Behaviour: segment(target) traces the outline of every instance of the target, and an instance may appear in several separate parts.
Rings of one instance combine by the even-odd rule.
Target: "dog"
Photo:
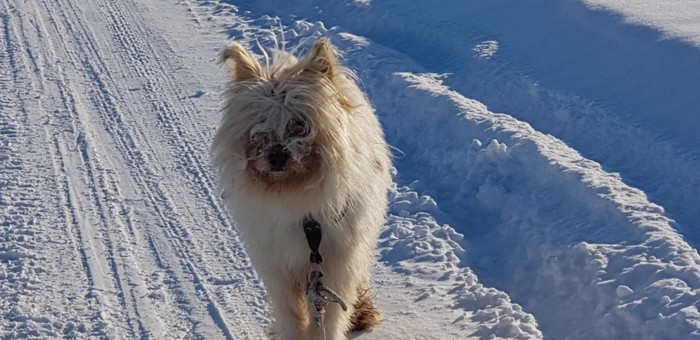
[[[380,123],[364,92],[360,90],[355,74],[339,62],[340,54],[327,38],[317,40],[310,52],[301,59],[278,50],[270,62],[265,51],[266,63],[264,68],[253,54],[235,42],[221,53],[219,61],[229,65],[231,78],[224,93],[223,115],[211,147],[213,165],[218,171],[222,196],[242,238],[252,263],[266,289],[274,319],[272,334],[278,339],[327,339],[345,339],[349,332],[373,328],[382,320],[371,295],[371,270],[373,255],[387,210],[387,195],[391,182],[391,156]],[[322,254],[323,284],[337,293],[347,304],[347,312],[335,303],[327,304],[322,330],[313,320],[313,304],[308,303],[306,294],[315,265],[310,260],[310,249],[301,224],[310,217],[321,227],[322,237],[318,253]]]

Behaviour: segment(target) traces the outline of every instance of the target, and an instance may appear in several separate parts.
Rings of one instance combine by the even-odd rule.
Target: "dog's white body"
[[[390,176],[391,160],[381,127],[365,95],[358,87],[351,72],[337,62],[335,50],[325,38],[317,43],[310,55],[301,60],[289,56],[264,69],[251,54],[235,43],[222,54],[222,60],[232,61],[233,79],[225,95],[226,103],[221,124],[212,144],[213,161],[219,172],[223,196],[241,234],[249,255],[266,288],[272,307],[277,337],[281,339],[305,339],[322,338],[323,332],[313,324],[304,295],[311,271],[310,252],[302,227],[303,219],[309,215],[320,223],[323,235],[319,250],[323,260],[324,284],[338,293],[347,303],[350,310],[344,312],[335,304],[330,304],[325,315],[325,331],[328,339],[343,339],[352,326],[351,320],[362,291],[370,288],[372,258],[385,217]],[[284,171],[272,171],[268,162],[271,144],[281,145],[290,158]]]

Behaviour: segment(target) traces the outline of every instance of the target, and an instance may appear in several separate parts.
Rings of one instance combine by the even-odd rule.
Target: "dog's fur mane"
[[[242,46],[234,44],[220,55],[219,59],[222,63],[232,59],[237,61],[232,67],[233,79],[224,93],[226,100],[223,110],[224,114],[236,113],[237,119],[223,120],[219,130],[227,133],[217,133],[212,146],[213,162],[221,173],[243,171],[252,159],[247,155],[245,141],[252,142],[256,132],[269,132],[280,140],[284,137],[286,127],[294,118],[306,121],[307,133],[305,137],[289,139],[285,146],[296,161],[309,154],[316,154],[314,161],[304,174],[292,178],[284,183],[268,181],[262,174],[255,183],[261,187],[255,189],[278,195],[320,186],[327,177],[319,174],[334,174],[335,186],[343,188],[357,187],[358,183],[343,183],[345,179],[354,178],[341,172],[351,173],[363,171],[364,163],[348,158],[347,150],[362,152],[353,142],[357,138],[368,140],[376,139],[377,131],[354,130],[352,139],[341,129],[352,128],[354,110],[366,110],[368,101],[363,92],[359,91],[355,74],[338,62],[340,54],[327,39],[322,39],[314,46],[314,50],[301,60],[283,51],[273,51],[274,57],[266,68],[262,68]],[[346,196],[331,212],[336,215],[355,199]],[[387,167],[391,160],[372,160],[377,167]],[[379,133],[382,139],[375,142],[378,147],[384,147],[383,134]],[[351,194],[356,190],[351,190],[346,195]]]

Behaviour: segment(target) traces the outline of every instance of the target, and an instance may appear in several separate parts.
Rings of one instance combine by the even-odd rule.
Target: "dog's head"
[[[338,63],[338,51],[325,39],[320,39],[309,54],[300,59],[288,54],[278,53],[270,65],[263,67],[254,56],[240,45],[234,43],[221,54],[220,60],[229,64],[233,76],[225,93],[226,102],[221,124],[216,134],[212,148],[214,159],[221,173],[240,173],[244,180],[254,182],[272,190],[285,190],[305,188],[319,184],[329,172],[341,168],[349,142],[345,132],[355,102],[356,96],[364,96],[357,90],[352,73]]]

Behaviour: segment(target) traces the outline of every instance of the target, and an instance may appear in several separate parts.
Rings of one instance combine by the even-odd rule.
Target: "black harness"
[[[320,223],[310,215],[309,215],[303,219],[303,229],[308,244],[311,250],[310,261],[311,263],[320,265],[323,260],[319,250],[320,243],[322,239],[322,233]],[[337,223],[340,223],[347,213],[349,208],[347,204],[340,213],[333,221]]]
[[[303,228],[306,238],[308,244],[311,250],[310,258],[310,262],[316,264],[320,265],[323,260],[321,255],[319,252],[319,248],[322,237],[322,233],[320,223],[310,216],[307,216],[303,222]]]

